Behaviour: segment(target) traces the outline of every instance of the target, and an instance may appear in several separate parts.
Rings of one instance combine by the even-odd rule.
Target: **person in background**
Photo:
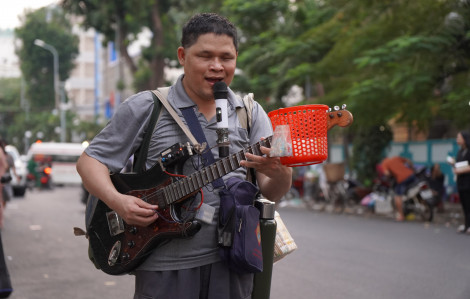
[[[20,181],[20,178],[17,173],[13,156],[9,153],[6,150],[7,143],[4,139],[0,139],[0,146],[5,154],[6,156],[7,164],[7,168],[5,172],[7,174],[12,174],[16,177],[17,181]],[[8,201],[10,201],[13,196],[13,188],[10,182],[4,184],[3,193],[3,200],[5,206]]]
[[[385,158],[381,163],[381,167],[383,172],[386,176],[391,177],[395,180],[395,185],[394,190],[395,192],[394,201],[397,212],[396,219],[398,221],[404,221],[403,201],[403,197],[406,193],[408,188],[415,180],[415,174],[412,162],[408,159],[400,156],[395,156],[393,157]]]
[[[6,173],[8,166],[8,165],[6,157],[6,153],[2,146],[0,150],[0,177],[4,177],[2,176]],[[4,228],[3,227],[3,212],[4,208],[3,191],[3,185],[4,184],[0,183],[0,229]]]
[[[445,193],[445,184],[444,186],[445,177],[441,170],[440,166],[437,162],[431,166],[429,176],[427,179],[434,196],[437,200],[435,203],[437,208],[438,213],[439,212],[443,212],[444,211],[443,200],[442,200]]]
[[[201,223],[201,230],[191,238],[173,239],[155,248],[142,264],[135,271],[135,299],[153,298],[204,299],[250,299],[253,287],[253,273],[239,274],[230,270],[220,257],[217,242],[218,212],[220,200],[219,190],[209,185],[202,188],[205,201],[199,196],[185,209],[191,214],[199,208],[205,216]],[[169,90],[168,101],[180,118],[184,120],[181,110],[190,109],[194,111],[215,159],[219,158],[217,145],[216,122],[216,105],[213,89],[214,83],[223,81],[228,87],[234,78],[238,53],[237,29],[226,18],[212,13],[194,15],[183,27],[181,45],[177,50],[178,60],[185,72]],[[148,226],[157,220],[158,206],[133,196],[119,193],[111,182],[109,173],[122,171],[130,157],[140,145],[155,102],[150,91],[144,91],[132,96],[122,103],[107,126],[95,137],[77,162],[77,169],[82,178],[85,188],[93,195],[99,198],[131,225]],[[261,147],[262,156],[246,153],[246,159],[240,162],[241,167],[223,177],[224,180],[235,176],[244,180],[248,168],[255,168],[257,183],[262,194],[273,201],[278,201],[291,187],[292,169],[282,165],[279,157],[269,157],[270,148]],[[260,104],[255,101],[252,111],[252,120],[249,132],[241,126],[236,113],[236,107],[244,107],[243,101],[229,88],[228,93],[228,110],[230,153],[235,153],[273,134],[270,120]],[[152,134],[145,169],[150,169],[157,161],[160,153],[179,142],[185,144],[189,139],[165,109]],[[203,162],[197,155],[183,164],[183,174],[188,175],[200,169]]]
[[[463,233],[470,234],[470,133],[467,131],[462,131],[457,134],[456,141],[460,148],[457,154],[455,161],[453,164],[453,171],[456,176],[457,180],[457,188],[464,215],[464,224],[458,227],[458,232]]]

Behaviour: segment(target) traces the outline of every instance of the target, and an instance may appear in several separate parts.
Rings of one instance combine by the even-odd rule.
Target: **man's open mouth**
[[[216,84],[215,83],[223,80],[223,78],[206,78],[207,81],[212,84]]]

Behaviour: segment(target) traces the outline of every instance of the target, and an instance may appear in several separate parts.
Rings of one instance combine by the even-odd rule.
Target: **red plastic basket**
[[[288,157],[280,157],[281,164],[292,167],[298,166],[302,166],[320,163],[326,160],[328,156],[327,133],[327,112],[329,108],[327,105],[314,104],[312,105],[304,105],[278,109],[268,113],[274,130],[279,125],[289,125],[291,134],[292,142],[293,155]]]

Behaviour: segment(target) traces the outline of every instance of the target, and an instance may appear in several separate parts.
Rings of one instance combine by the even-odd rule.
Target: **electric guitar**
[[[102,201],[95,198],[90,223],[87,223],[87,234],[95,263],[104,272],[111,275],[119,275],[129,273],[141,264],[154,248],[160,244],[173,238],[186,238],[194,235],[201,229],[201,224],[195,220],[181,220],[177,209],[180,205],[197,194],[201,188],[239,168],[241,161],[246,159],[245,153],[261,155],[260,146],[271,147],[272,136],[271,136],[237,153],[232,154],[187,176],[171,175],[172,171],[179,172],[187,159],[195,154],[191,145],[185,145],[178,143],[160,153],[156,164],[150,169],[140,174],[130,173],[117,173],[110,176],[112,182],[119,192],[137,197],[159,207],[156,212],[159,216],[155,222],[146,227],[141,227],[127,224],[116,212],[111,209]],[[336,125],[343,127],[349,126],[353,120],[352,114],[346,110],[327,111],[327,130]]]

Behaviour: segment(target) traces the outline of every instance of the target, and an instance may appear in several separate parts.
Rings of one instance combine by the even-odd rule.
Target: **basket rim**
[[[269,117],[273,116],[277,114],[285,113],[299,110],[310,109],[319,110],[323,109],[328,110],[329,108],[329,106],[324,104],[309,104],[307,105],[292,106],[290,107],[280,108],[276,110],[270,111],[268,114]]]

